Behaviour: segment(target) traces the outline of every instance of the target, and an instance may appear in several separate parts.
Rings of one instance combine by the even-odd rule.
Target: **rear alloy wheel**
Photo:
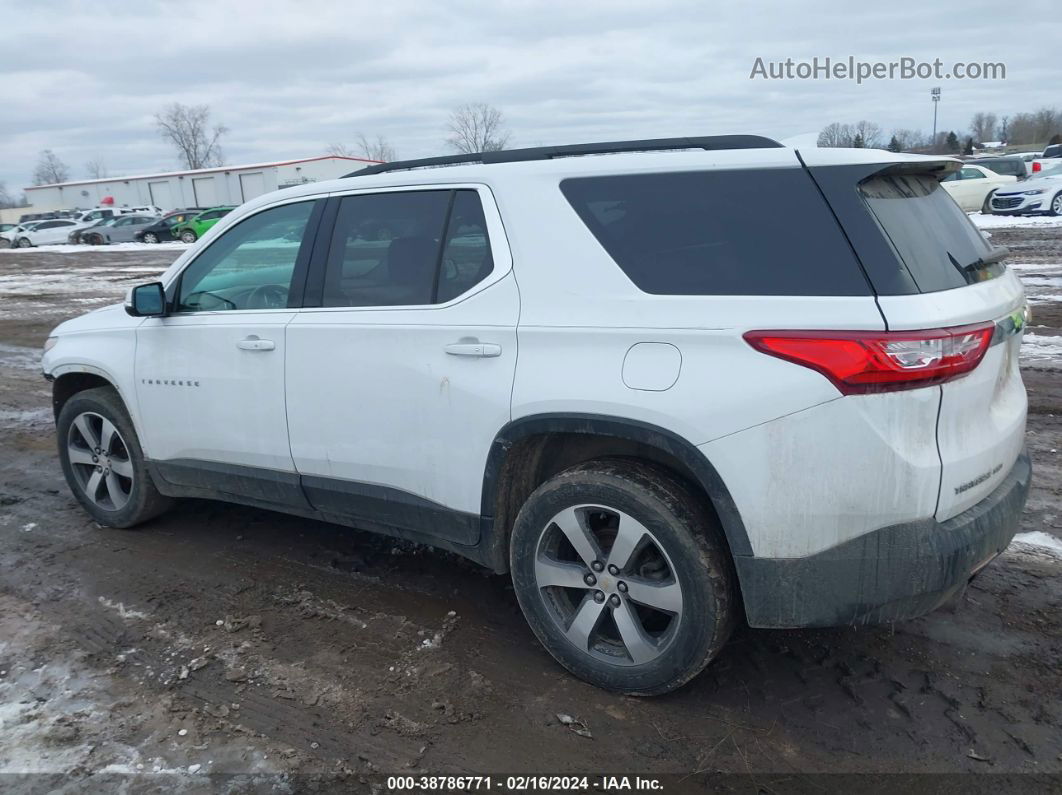
[[[32,245],[31,241],[25,237],[21,237],[23,238],[19,238],[17,245],[18,248],[30,248]]]
[[[734,591],[729,558],[713,516],[687,487],[664,470],[639,462],[610,458],[569,469],[539,487],[528,500],[516,520],[511,543],[511,567],[516,594],[530,626],[544,646],[567,669],[596,686],[636,695],[651,695],[672,691],[700,672],[726,642],[735,620]]]
[[[144,232],[142,239],[144,243],[153,244],[159,243],[159,238],[155,233],[149,232]]]
[[[189,244],[196,242],[197,236],[195,232],[191,230],[185,230],[181,232],[180,238],[182,242]]]
[[[152,481],[132,423],[117,393],[111,388],[97,388],[76,394],[65,403],[57,420],[57,434],[61,465],[70,489],[81,504],[100,525],[112,527],[130,527],[158,515],[171,504],[171,500],[159,494]]]
[[[1050,205],[1049,214],[1057,216],[1062,215],[1062,192],[1058,192],[1053,199]]]

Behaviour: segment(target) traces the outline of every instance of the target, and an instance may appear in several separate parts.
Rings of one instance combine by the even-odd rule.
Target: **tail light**
[[[979,364],[990,344],[994,330],[993,322],[942,329],[889,332],[813,331],[751,331],[744,334],[744,339],[754,348],[764,353],[822,372],[844,395],[876,393],[918,388],[945,382],[971,371]]]
[[[1042,163],[1035,161],[1032,164],[1032,172],[1038,172],[1042,170]]]

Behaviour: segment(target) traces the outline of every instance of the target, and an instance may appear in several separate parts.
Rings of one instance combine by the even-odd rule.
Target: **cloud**
[[[5,29],[0,64],[4,89],[0,128],[0,177],[11,189],[27,185],[39,150],[50,147],[82,178],[86,161],[101,156],[113,176],[174,168],[175,156],[154,130],[153,113],[172,101],[210,104],[215,121],[232,129],[223,144],[230,164],[317,155],[331,142],[351,143],[358,132],[385,135],[405,158],[443,153],[448,112],[464,102],[489,102],[504,111],[516,145],[679,135],[748,132],[784,137],[818,130],[830,121],[874,120],[885,128],[929,128],[933,117],[927,89],[941,81],[749,80],[754,60],[841,58],[1006,62],[1006,81],[943,81],[940,128],[964,130],[972,113],[983,110],[1004,114],[1058,103],[1055,45],[1062,35],[1054,3],[1034,0],[1019,15],[1001,16],[997,2],[948,0],[936,4],[908,1],[840,10],[836,3],[759,0],[738,4],[596,0],[563,3],[455,0],[442,4],[395,0],[386,3],[259,0],[243,3],[141,1],[132,5],[0,2]]]

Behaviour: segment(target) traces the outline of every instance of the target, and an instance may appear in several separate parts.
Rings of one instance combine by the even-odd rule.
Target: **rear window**
[[[979,160],[975,163],[998,174],[1004,175],[1025,177],[1026,173],[1026,169],[1023,161],[1015,159],[1009,159],[1005,160]]]
[[[981,262],[991,254],[990,246],[964,213],[934,177],[914,175],[877,176],[860,184],[860,190],[870,209],[906,266],[921,292],[932,292],[960,287],[995,277],[1004,271],[1000,263],[985,265]]]
[[[602,246],[637,287],[647,293],[667,295],[869,295],[871,290],[835,219],[804,169],[776,169],[643,174],[565,179],[560,186],[565,197]]]

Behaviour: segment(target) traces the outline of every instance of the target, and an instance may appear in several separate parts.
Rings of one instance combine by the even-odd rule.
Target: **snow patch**
[[[105,597],[100,596],[98,600],[101,605],[115,611],[124,619],[146,619],[151,618],[149,614],[144,612],[128,608],[121,602],[115,602]]]
[[[1016,228],[1021,227],[1062,227],[1062,216],[1022,216],[986,215],[978,212],[968,214],[972,222],[980,229]]]
[[[121,243],[100,246],[78,245],[67,244],[42,246],[31,249],[6,248],[0,249],[0,253],[15,254],[25,254],[31,251],[44,253],[79,254],[106,253],[116,251],[134,251],[183,250],[188,248],[193,244],[187,244],[179,242],[166,242],[155,244],[149,244],[133,242]]]
[[[51,424],[53,420],[53,412],[49,409],[36,409],[34,410],[0,410],[0,427],[39,426],[46,426]]]
[[[1041,531],[1031,531],[1033,532],[1020,533],[1014,536],[1013,543],[1021,547],[1031,548],[1036,551],[1046,552],[1055,557],[1062,558],[1062,539]]]

